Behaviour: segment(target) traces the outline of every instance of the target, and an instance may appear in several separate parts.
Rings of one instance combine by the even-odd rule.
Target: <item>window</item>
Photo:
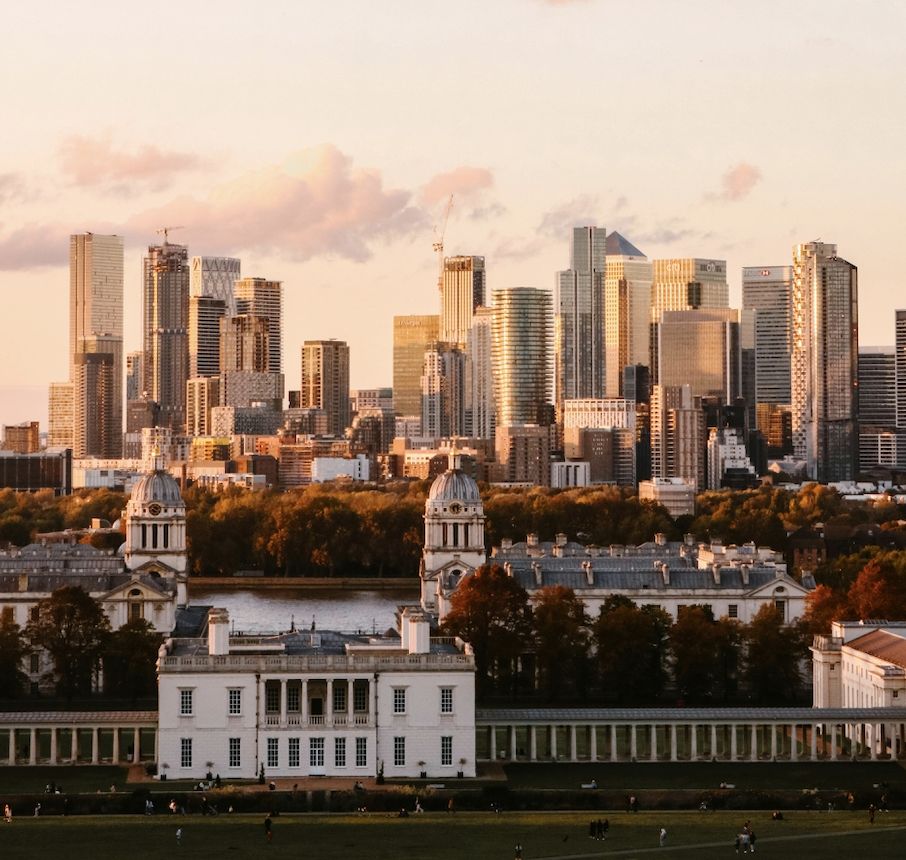
[[[182,689],[180,692],[180,715],[187,716],[191,716],[193,713],[193,690],[189,689]]]
[[[361,683],[356,682],[354,685],[354,690],[353,694],[354,698],[354,710],[357,712],[366,712],[368,704],[368,689],[367,682]]]
[[[181,738],[181,767],[185,769],[192,767],[192,738]]]
[[[300,708],[300,695],[301,691],[299,686],[287,686],[287,710],[291,712],[299,712]]]
[[[442,546],[448,546],[448,524],[443,522],[442,527]]]
[[[141,527],[141,540],[142,548],[147,548],[147,525],[143,524]]]
[[[4,623],[13,623],[15,619],[15,614],[14,607],[10,606],[4,606],[2,613],[2,619]]]
[[[343,713],[347,711],[347,689],[345,685],[339,685],[335,684],[333,691],[333,708],[334,712]]]
[[[458,548],[459,544],[459,524],[454,522],[453,527],[453,546]]]
[[[266,689],[266,706],[267,712],[272,713],[279,712],[280,708],[280,688],[276,686],[268,686]]]
[[[356,741],[356,767],[367,767],[367,737],[359,737],[355,739]]]
[[[291,768],[296,768],[300,766],[300,738],[288,738],[288,766]]]
[[[777,599],[779,600],[775,600],[775,606],[780,612],[782,617],[785,619],[785,611],[786,601],[781,599]]]
[[[337,737],[335,740],[335,767],[340,768],[346,768],[346,739],[342,737]]]
[[[277,768],[279,765],[279,738],[267,738],[267,764],[268,768]]]
[[[441,688],[440,710],[442,714],[453,714],[453,688]]]
[[[452,744],[453,740],[452,736],[441,736],[441,766],[452,766],[453,762],[452,751]]]
[[[406,741],[405,737],[394,737],[394,766],[400,767],[406,765]]]
[[[730,604],[728,607],[728,617],[732,619],[738,618],[738,605]]]
[[[138,603],[131,603],[129,606],[129,610],[130,620],[137,620],[142,618],[142,604]]]
[[[166,523],[163,527],[163,545],[164,549],[169,548],[169,527]]]
[[[230,689],[228,692],[229,700],[228,711],[229,715],[241,715],[242,695],[242,689]]]
[[[402,714],[406,713],[406,692],[405,688],[395,688],[393,691],[393,714]]]
[[[152,528],[152,549],[157,549],[158,545],[158,525],[153,523]]]
[[[463,545],[467,547],[469,546],[469,524],[465,524],[463,527],[464,532],[464,536]]]
[[[325,759],[324,752],[325,743],[323,738],[310,738],[310,767],[315,768],[323,768]]]
[[[241,767],[241,738],[229,738],[228,746],[229,756],[228,760],[230,768],[237,768]]]
[[[37,622],[40,616],[40,612],[39,607],[35,606],[30,609],[29,612],[30,620]]]
[[[30,656],[30,671],[33,675],[40,671],[40,657],[38,653],[32,653]]]

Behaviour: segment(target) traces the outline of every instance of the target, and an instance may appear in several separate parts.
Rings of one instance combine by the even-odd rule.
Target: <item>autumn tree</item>
[[[0,698],[6,699],[15,697],[21,693],[27,680],[27,676],[23,670],[23,662],[29,651],[19,626],[12,619],[4,618],[0,623]]]
[[[593,626],[593,636],[602,686],[606,692],[615,694],[619,699],[633,701],[655,698],[662,691],[666,678],[666,654],[667,632],[670,626],[670,615],[661,609],[652,607],[639,608],[627,598],[607,599],[601,607],[600,613]]]
[[[675,685],[682,695],[693,700],[700,700],[716,693],[726,699],[731,692],[731,680],[734,676],[741,643],[741,635],[738,624],[727,618],[716,621],[710,612],[699,606],[691,606],[680,613],[669,634],[669,648]]]
[[[546,691],[550,700],[555,700],[565,691],[573,691],[585,695],[587,691],[589,650],[590,639],[588,627],[589,622],[583,601],[569,588],[559,585],[542,588],[532,599],[532,629],[537,675],[540,686]]]
[[[782,697],[787,693],[794,698],[801,682],[800,663],[808,654],[804,634],[798,626],[785,624],[782,611],[770,603],[764,603],[745,629],[745,653],[743,665],[743,677],[751,694],[761,701]]]
[[[34,645],[44,648],[51,657],[53,668],[46,676],[56,684],[58,692],[70,700],[77,694],[89,694],[100,669],[101,661],[110,632],[109,621],[98,603],[80,587],[63,586],[37,604],[37,618],[30,621],[26,629],[26,634]]]
[[[524,651],[531,631],[528,596],[525,590],[498,565],[482,565],[475,573],[462,581],[451,599],[451,609],[444,621],[444,630],[451,635],[457,635],[471,644],[475,652],[476,670],[476,682],[480,692],[487,692],[492,685],[491,681],[502,675],[515,677],[515,663]]]
[[[802,619],[802,629],[810,637],[823,634],[830,634],[832,621],[852,620],[852,611],[845,591],[825,585],[819,585],[805,597],[805,609]]]
[[[880,553],[866,564],[847,593],[847,601],[851,610],[852,617],[856,619],[882,619],[894,621],[906,620],[906,554],[899,552]]]
[[[122,626],[110,636],[103,662],[105,692],[130,699],[133,703],[140,697],[156,695],[157,690],[157,679],[156,664],[161,637],[154,632],[153,625],[145,619],[134,619]]]

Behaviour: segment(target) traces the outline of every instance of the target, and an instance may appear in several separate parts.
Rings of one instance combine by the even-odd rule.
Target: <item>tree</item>
[[[14,698],[21,693],[27,680],[27,676],[23,670],[22,664],[29,651],[19,626],[10,619],[3,619],[0,623],[0,698]]]
[[[743,675],[750,692],[760,701],[783,697],[785,689],[794,698],[801,680],[800,661],[808,654],[803,633],[798,627],[785,624],[782,611],[770,603],[764,603],[745,630],[745,642],[746,646]]]
[[[551,700],[556,700],[564,689],[572,689],[584,696],[586,692],[588,653],[589,646],[588,619],[583,601],[577,597],[572,589],[559,585],[542,588],[533,598],[532,626],[536,659],[536,670],[539,681]]]
[[[105,692],[131,699],[133,703],[140,697],[156,695],[157,687],[156,661],[161,638],[154,632],[153,625],[145,619],[134,619],[121,627],[109,637],[109,643],[104,659]]]
[[[640,610],[630,600],[605,601],[593,626],[593,636],[602,686],[622,700],[642,700],[655,698],[662,691],[665,680],[666,635],[670,625],[670,617],[663,609],[646,607]]]
[[[848,591],[847,599],[852,611],[852,617],[856,619],[884,619],[894,621],[906,620],[906,558],[903,553],[889,552],[880,554],[866,564]]]
[[[852,611],[846,593],[840,589],[832,588],[826,585],[819,585],[805,597],[805,611],[802,618],[802,629],[810,636],[830,634],[832,621],[852,620]]]
[[[710,612],[699,606],[691,606],[680,613],[677,620],[670,629],[670,652],[675,683],[682,695],[693,700],[705,698],[717,694],[726,699],[731,691],[741,639],[738,624],[727,618],[716,621]]]
[[[76,694],[91,693],[93,682],[97,677],[110,629],[109,621],[98,603],[80,587],[63,586],[52,593],[51,597],[39,601],[37,618],[29,622],[25,632],[34,644],[47,650],[53,663],[53,669],[45,676],[56,683],[58,692],[69,700]]]
[[[492,669],[495,678],[501,674],[514,674],[514,664],[525,650],[531,628],[528,598],[525,590],[497,564],[482,566],[472,575],[463,580],[451,599],[451,609],[444,622],[444,629],[450,634],[459,636],[472,645],[476,662],[476,682],[480,692],[485,692],[491,685]]]

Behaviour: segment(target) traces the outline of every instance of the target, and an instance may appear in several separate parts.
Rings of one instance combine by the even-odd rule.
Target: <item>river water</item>
[[[207,605],[228,610],[231,630],[254,634],[288,631],[294,622],[296,629],[310,629],[313,621],[318,629],[348,632],[381,633],[387,629],[396,627],[395,612],[400,604],[417,602],[417,586],[411,595],[401,591],[317,590],[298,589],[226,590],[192,590],[190,600],[193,605]]]

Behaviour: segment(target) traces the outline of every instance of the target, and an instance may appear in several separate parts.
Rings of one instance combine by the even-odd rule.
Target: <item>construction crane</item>
[[[438,286],[439,292],[442,297],[443,283],[444,261],[444,237],[453,200],[452,193],[447,201],[439,235],[436,225],[434,229],[434,233],[436,240],[433,244],[433,248],[438,254],[439,275],[438,276]]]
[[[172,226],[161,228],[156,230],[156,233],[159,234],[163,233],[164,237],[164,244],[168,244],[168,233],[173,230],[184,229],[184,226]]]

